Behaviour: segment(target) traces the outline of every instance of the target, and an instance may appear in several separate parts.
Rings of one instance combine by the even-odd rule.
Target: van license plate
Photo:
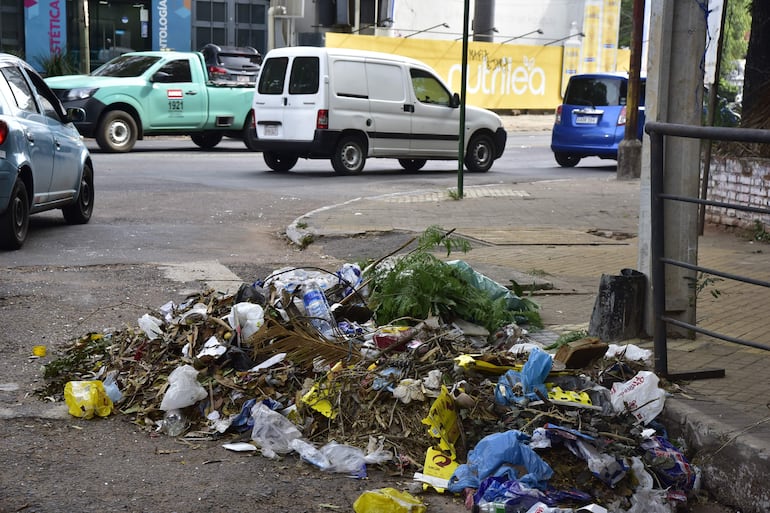
[[[278,125],[265,125],[265,136],[277,136],[278,134]]]
[[[598,117],[592,116],[577,116],[574,123],[579,124],[590,125],[594,125],[598,124]]]

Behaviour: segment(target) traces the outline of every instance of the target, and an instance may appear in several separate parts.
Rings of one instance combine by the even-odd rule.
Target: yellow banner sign
[[[561,102],[562,47],[517,45],[481,42],[469,42],[468,53],[467,104],[497,110],[513,109],[526,110],[552,110]],[[454,41],[368,36],[334,33],[326,33],[326,46],[376,51],[400,55],[420,60],[432,67],[454,92],[460,92],[462,67],[462,41]]]

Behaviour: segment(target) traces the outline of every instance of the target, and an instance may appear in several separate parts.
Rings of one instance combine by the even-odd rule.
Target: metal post
[[[654,328],[654,364],[655,372],[663,376],[668,375],[666,325],[662,318],[665,314],[666,303],[665,272],[665,266],[662,260],[664,253],[664,216],[663,199],[659,196],[663,193],[664,143],[664,136],[657,132],[650,132],[650,144],[651,226],[651,278],[653,301],[652,300]]]
[[[464,11],[463,30],[461,76],[460,107],[459,139],[458,158],[458,187],[457,185],[458,198],[463,198],[463,171],[465,151],[465,125],[467,78],[468,32],[469,20],[469,0],[464,0]]]

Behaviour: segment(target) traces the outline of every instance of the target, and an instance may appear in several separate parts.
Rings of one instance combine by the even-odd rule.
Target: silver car
[[[80,135],[72,122],[84,120],[85,112],[81,109],[64,109],[57,98],[31,66],[16,56],[0,53],[0,249],[20,249],[27,238],[30,214],[61,208],[66,222],[70,224],[85,224],[91,219],[94,202],[94,185],[93,166],[90,155]]]

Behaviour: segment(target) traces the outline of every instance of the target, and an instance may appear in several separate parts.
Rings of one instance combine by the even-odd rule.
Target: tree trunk
[[[747,51],[744,81],[743,112],[746,115],[743,120],[748,121],[747,117],[754,122],[759,121],[759,116],[751,116],[752,110],[763,106],[763,91],[767,91],[770,84],[770,2],[763,0],[753,0],[751,10],[752,18],[750,38]],[[760,128],[756,126],[748,126],[752,128]],[[765,125],[768,120],[764,119]]]

